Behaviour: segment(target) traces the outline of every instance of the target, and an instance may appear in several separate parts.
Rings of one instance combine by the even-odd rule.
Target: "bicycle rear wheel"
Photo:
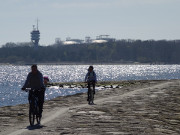
[[[35,125],[34,124],[35,116],[34,109],[33,105],[30,104],[29,109],[29,121],[31,126]]]

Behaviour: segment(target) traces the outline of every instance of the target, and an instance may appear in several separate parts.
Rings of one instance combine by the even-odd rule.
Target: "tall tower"
[[[37,21],[37,25],[36,29],[34,24],[33,27],[33,31],[31,33],[31,40],[33,43],[35,48],[38,48],[38,44],[40,39],[40,33],[38,29],[38,19]]]

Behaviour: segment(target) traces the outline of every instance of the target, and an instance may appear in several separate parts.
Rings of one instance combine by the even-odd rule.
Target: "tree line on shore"
[[[63,45],[57,44],[46,46],[40,46],[35,49],[31,43],[8,43],[0,48],[0,63],[12,63],[16,64],[39,63],[66,63],[64,62],[71,63],[128,63],[132,63],[136,62],[139,63],[162,64],[180,64],[180,40],[169,40],[171,41],[163,40],[157,40],[159,41],[152,40],[148,40],[144,41],[140,40],[119,40],[119,41],[103,43],[81,44],[67,45]]]

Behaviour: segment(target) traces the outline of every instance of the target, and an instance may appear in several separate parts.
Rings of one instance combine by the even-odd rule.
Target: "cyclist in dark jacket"
[[[87,95],[88,95],[87,101],[89,101],[89,96],[90,82],[94,83],[93,84],[93,88],[94,92],[95,95],[95,83],[97,83],[96,73],[95,73],[93,69],[94,69],[93,66],[89,66],[88,71],[88,72],[85,77],[85,82],[89,83],[88,84],[88,91]]]
[[[31,71],[28,75],[24,85],[22,88],[22,90],[26,90],[24,89],[29,88],[37,90],[35,93],[37,94],[39,101],[40,115],[42,115],[43,108],[44,98],[45,88],[43,80],[43,76],[41,72],[37,69],[37,65],[32,65],[31,67]],[[31,98],[32,91],[30,91],[28,96],[28,100],[32,99]],[[41,91],[38,91],[39,90]]]

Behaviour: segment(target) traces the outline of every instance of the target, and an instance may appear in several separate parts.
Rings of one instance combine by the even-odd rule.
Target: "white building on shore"
[[[56,44],[67,45],[83,44],[100,43],[113,42],[115,42],[116,39],[114,38],[109,38],[109,35],[100,35],[95,38],[97,39],[91,39],[91,37],[87,36],[86,35],[85,40],[77,39],[72,39],[69,37],[66,38],[66,41],[61,41],[60,38],[56,38],[55,42]]]

